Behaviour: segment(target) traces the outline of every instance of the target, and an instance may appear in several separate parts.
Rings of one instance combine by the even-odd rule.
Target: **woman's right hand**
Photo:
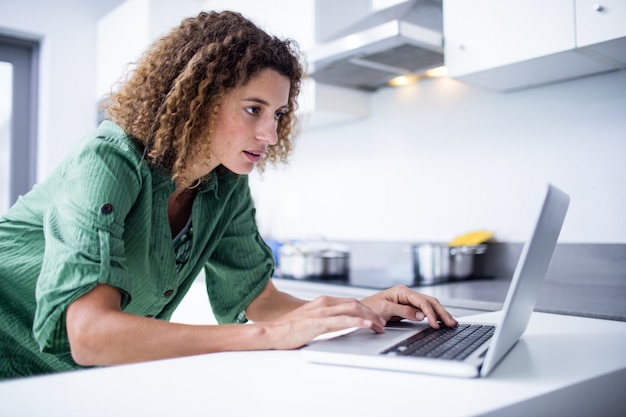
[[[312,301],[307,302],[295,309],[271,321],[255,323],[265,329],[264,334],[269,337],[270,349],[294,349],[304,346],[314,338],[323,334],[353,328],[368,328],[377,333],[384,333],[385,320],[355,298],[342,298],[327,296],[321,296]]]

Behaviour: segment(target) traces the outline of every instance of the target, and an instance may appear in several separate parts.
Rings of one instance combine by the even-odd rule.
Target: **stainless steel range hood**
[[[443,39],[442,28],[443,24],[441,0],[411,0],[376,12],[339,33],[329,41],[309,51],[308,56],[310,68],[309,75],[318,82],[334,85],[372,91],[386,85],[391,79],[401,75],[415,75],[435,67],[443,65]]]

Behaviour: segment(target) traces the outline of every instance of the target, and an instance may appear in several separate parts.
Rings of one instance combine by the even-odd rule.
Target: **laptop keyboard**
[[[462,360],[468,356],[485,342],[493,336],[495,326],[472,324],[460,324],[454,328],[443,327],[438,329],[429,328],[410,337],[382,352],[382,354],[393,354],[407,356],[458,360]]]

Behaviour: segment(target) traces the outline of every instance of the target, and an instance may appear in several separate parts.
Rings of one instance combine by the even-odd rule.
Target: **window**
[[[12,85],[13,73],[13,67],[12,63],[0,61],[0,96],[0,213],[5,213],[10,204],[10,196],[9,192],[10,186],[10,161],[11,143],[10,139],[11,135],[10,123],[11,119],[11,108],[13,84]]]
[[[38,59],[39,47],[38,42],[0,34],[0,195],[0,214],[5,213],[9,206],[17,200],[18,196],[24,194],[31,189],[36,180],[36,143]]]

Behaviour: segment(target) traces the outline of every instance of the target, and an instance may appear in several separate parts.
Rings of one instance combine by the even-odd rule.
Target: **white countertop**
[[[249,416],[390,416],[541,415],[593,416],[622,415],[626,405],[623,389],[626,382],[626,323],[534,312],[527,332],[489,377],[484,379],[462,379],[311,364],[304,361],[299,351],[270,351],[223,353],[22,379],[0,383],[0,416],[81,416]],[[499,312],[471,316],[471,320],[497,321]]]

